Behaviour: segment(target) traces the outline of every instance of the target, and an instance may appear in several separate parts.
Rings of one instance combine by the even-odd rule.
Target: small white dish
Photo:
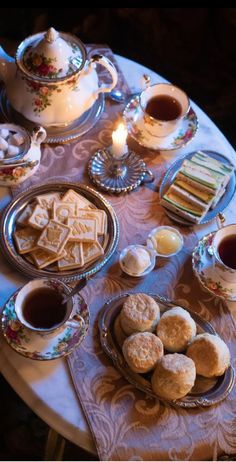
[[[134,245],[130,245],[125,248],[121,251],[119,261],[122,271],[129,275],[130,276],[137,277],[141,277],[145,276],[151,272],[154,269],[156,261],[156,253],[149,247],[143,245],[135,244]],[[150,264],[144,271],[139,273],[130,271],[129,268],[124,265],[124,258],[128,252],[129,251],[134,249],[142,249],[148,252],[148,253],[150,257]]]
[[[147,240],[147,244],[148,248],[151,248],[156,254],[157,255],[161,257],[168,258],[173,256],[180,252],[183,247],[184,242],[183,237],[179,231],[176,228],[168,226],[161,226],[154,228],[149,234]],[[161,230],[168,230],[176,234],[177,236],[180,240],[180,245],[178,249],[173,252],[164,254],[157,251],[155,243],[155,237]]]

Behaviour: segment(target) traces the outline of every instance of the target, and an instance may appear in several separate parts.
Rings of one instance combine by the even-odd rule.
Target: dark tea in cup
[[[189,100],[185,92],[179,88],[171,84],[163,83],[155,84],[145,89],[141,94],[139,98],[139,106],[135,118],[135,122],[141,133],[145,134],[145,136],[158,137],[166,137],[177,129],[188,112],[189,108]]]
[[[32,292],[28,293],[23,303],[22,312],[24,318],[28,324],[35,328],[46,329],[50,329],[56,326],[62,322],[66,318],[67,309],[66,304],[62,304],[63,298],[62,294],[58,291],[46,287],[42,287],[37,289]]]
[[[57,279],[49,279],[44,278],[40,279],[34,279],[21,288],[16,297],[15,304],[15,310],[17,317],[22,324],[30,330],[45,334],[55,331],[60,327],[67,325],[73,315],[73,298],[69,299],[66,303],[63,303],[64,296],[69,295],[70,289],[63,282]]]
[[[230,235],[223,238],[218,247],[218,252],[221,259],[223,263],[227,266],[231,268],[236,269],[236,235]]]
[[[224,280],[230,283],[236,283],[236,224],[231,224],[226,226],[222,227],[215,233],[212,243],[212,247],[214,259],[213,260],[214,267],[219,276]]]
[[[181,115],[182,109],[181,105],[178,100],[171,96],[167,95],[158,95],[151,98],[147,103],[145,110],[147,114],[155,119],[166,121],[170,121],[176,119]]]

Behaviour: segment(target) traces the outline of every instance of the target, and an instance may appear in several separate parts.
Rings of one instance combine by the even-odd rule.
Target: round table
[[[75,444],[95,454],[96,450],[91,434],[72,383],[66,360],[60,359],[48,362],[33,361],[21,356],[11,349],[1,335],[0,340],[0,367],[3,375],[12,387],[34,412],[40,416],[50,427]],[[197,149],[207,148],[222,153],[234,162],[234,150],[224,136],[204,112],[192,102],[192,107],[197,113],[199,121],[199,129],[189,148],[188,146],[175,153],[166,151],[165,156],[173,158],[177,155]],[[164,79],[152,71],[134,62],[120,56],[116,56],[119,65],[132,91],[137,90],[140,86],[143,73],[149,73],[152,83],[165,81]],[[14,271],[0,255],[1,272],[0,277],[0,307],[4,304],[11,294],[27,280],[19,273]],[[236,221],[236,197],[228,207],[225,213],[230,222]],[[0,188],[0,209],[4,208],[10,199],[8,188]],[[198,226],[195,231],[200,237],[216,228],[215,222],[206,225]],[[236,302],[227,304],[236,318]]]

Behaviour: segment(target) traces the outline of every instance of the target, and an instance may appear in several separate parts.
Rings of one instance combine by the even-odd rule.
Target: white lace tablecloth
[[[93,440],[73,386],[67,364],[65,360],[57,360],[46,363],[37,362],[21,357],[10,348],[1,337],[0,362],[0,367],[3,374],[14,389],[40,417],[61,434],[76,444],[90,451],[95,452]],[[173,160],[178,156],[196,149],[207,149],[215,150],[223,154],[235,162],[235,152],[223,135],[200,109],[193,104],[193,108],[196,112],[199,119],[199,129],[196,136],[189,146],[176,152],[167,152],[159,154],[165,162]],[[0,305],[2,306],[14,290],[26,281],[24,277],[7,264],[5,260],[0,256]],[[161,77],[140,65],[121,57],[117,57],[119,65],[132,90],[139,88],[143,72],[151,74],[152,82],[163,81]],[[236,222],[235,198],[228,208],[225,214],[229,223]],[[199,237],[216,228],[216,224],[213,222],[207,225],[197,227],[196,231]],[[1,200],[0,205],[3,209],[10,197],[7,189],[1,188],[0,193]],[[236,317],[236,303],[227,304]],[[152,167],[151,163],[156,161],[153,156],[148,167]],[[177,284],[177,292],[182,290]],[[230,441],[228,450],[232,452]],[[173,454],[173,458],[177,458],[178,454]],[[185,455],[191,458],[191,453]],[[148,164],[148,156],[146,160]]]

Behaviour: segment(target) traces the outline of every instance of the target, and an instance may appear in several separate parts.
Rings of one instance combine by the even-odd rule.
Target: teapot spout
[[[1,46],[0,47],[0,79],[4,81],[5,84],[13,75],[15,71],[16,67],[15,60],[5,52]]]

